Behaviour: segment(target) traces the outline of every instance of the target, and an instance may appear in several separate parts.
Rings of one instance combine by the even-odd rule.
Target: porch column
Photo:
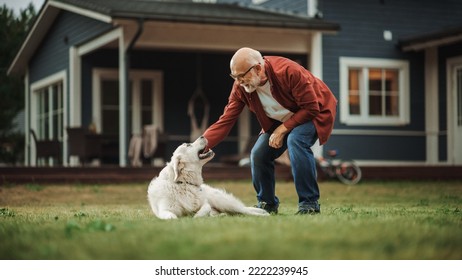
[[[438,51],[436,47],[432,47],[425,50],[425,117],[426,145],[426,164],[436,164],[438,161],[438,136],[439,128],[438,91]]]
[[[29,71],[27,66],[25,73],[24,80],[25,108],[25,129],[24,133],[25,137],[25,154],[24,152],[25,158],[24,156],[25,163],[24,161],[25,166],[32,166],[31,153],[31,148],[30,139],[31,135],[30,130],[31,127],[30,122],[31,111],[30,102],[30,94],[29,75]]]
[[[81,80],[80,76],[81,70],[81,64],[80,57],[78,53],[78,47],[72,46],[69,50],[69,89],[68,94],[63,94],[63,106],[64,110],[63,125],[63,157],[62,161],[64,166],[76,166],[78,163],[78,159],[73,156],[72,159],[69,159],[68,137],[66,127],[81,126],[81,89]],[[70,106],[71,103],[74,106]]]
[[[323,60],[322,53],[322,32],[313,32],[311,38],[311,51],[309,55],[308,61],[309,69],[314,75],[320,79],[322,79],[322,70],[323,72],[322,64]],[[321,157],[323,152],[322,146],[319,145],[319,139],[312,148],[315,157]]]
[[[322,52],[322,33],[320,32],[316,32],[312,34],[311,39],[311,51],[309,55],[309,62],[308,60],[309,69],[314,75],[320,79],[322,79],[322,59],[323,61]]]
[[[127,99],[128,101],[127,83],[128,75],[126,65],[126,55],[124,37],[124,32],[122,32],[119,38],[119,166],[123,167],[127,166],[127,152],[128,154],[127,137],[128,134],[127,129],[127,124],[128,120],[127,115],[128,108]]]

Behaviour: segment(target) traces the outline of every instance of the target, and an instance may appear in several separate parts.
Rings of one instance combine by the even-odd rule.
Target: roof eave
[[[7,74],[10,75],[20,75],[25,73],[26,65],[33,52],[42,40],[46,33],[45,31],[49,28],[59,12],[59,9],[54,8],[49,6],[49,3],[46,3],[45,7],[42,8],[38,16],[31,29],[29,30],[27,35],[9,68]]]
[[[210,24],[221,25],[244,26],[278,28],[289,29],[300,29],[317,31],[322,32],[337,33],[340,29],[340,25],[335,23],[325,22],[321,22],[314,20],[311,22],[298,22],[294,21],[290,22],[274,21],[240,19],[228,19],[209,17],[205,18],[201,17],[195,17],[171,15],[135,14],[118,12],[120,13],[113,13],[112,16],[114,20],[119,19],[137,19],[142,18],[146,20],[154,21],[191,23]]]
[[[451,44],[460,41],[462,41],[462,34],[461,34],[457,36],[453,36],[439,39],[426,41],[416,42],[414,43],[400,44],[402,50],[406,52],[409,51],[420,51],[428,48]]]
[[[462,28],[458,27],[460,28],[455,28],[439,32],[431,33],[420,36],[417,36],[412,38],[399,40],[398,46],[404,51],[420,51],[429,48],[441,46],[451,44],[462,41]]]
[[[9,67],[6,75],[24,75],[28,62],[39,45],[47,33],[47,31],[53,23],[61,10],[65,10],[85,15],[103,21],[108,22],[112,21],[111,17],[91,11],[86,10],[62,3],[54,1],[47,1],[39,12],[37,18],[32,27],[29,31],[18,52]]]

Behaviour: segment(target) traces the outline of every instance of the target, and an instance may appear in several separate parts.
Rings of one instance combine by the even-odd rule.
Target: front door
[[[462,164],[462,57],[450,61],[448,69],[449,70],[448,77],[448,113],[448,141],[449,145],[448,150],[448,159],[450,163],[457,164]]]
[[[104,163],[112,163],[117,164],[119,161],[118,148],[119,138],[119,90],[118,71],[111,69],[95,69],[93,75],[94,79],[93,112],[93,121],[96,127],[97,132],[102,134],[105,144],[103,150]],[[131,71],[129,79],[130,87],[130,92],[128,98],[128,129],[131,134],[141,134],[144,125],[156,125],[163,131],[163,97],[162,74],[158,71]]]

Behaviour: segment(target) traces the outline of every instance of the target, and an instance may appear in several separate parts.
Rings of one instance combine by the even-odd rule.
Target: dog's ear
[[[174,176],[174,182],[177,182],[179,178],[183,168],[184,168],[184,164],[182,161],[180,156],[175,156],[177,157],[174,157],[172,162],[173,166]]]

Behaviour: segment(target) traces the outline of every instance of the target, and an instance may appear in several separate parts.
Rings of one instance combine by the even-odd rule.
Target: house
[[[235,50],[243,46],[255,47],[265,55],[284,55],[299,62],[325,81],[339,99],[338,115],[332,137],[323,149],[339,149],[341,157],[355,159],[362,165],[460,165],[462,161],[462,88],[462,2],[454,0],[431,1],[365,0],[346,1],[336,0],[233,0],[199,1],[50,0],[45,2],[33,27],[9,69],[9,75],[23,75],[26,86],[26,130],[35,129],[41,138],[59,138],[63,144],[63,161],[66,166],[76,162],[69,159],[67,127],[94,125],[97,132],[111,137],[116,146],[116,163],[121,166],[128,166],[127,151],[131,135],[140,133],[144,125],[154,124],[169,135],[168,151],[192,137],[193,118],[188,113],[189,104],[195,104],[199,119],[210,123],[220,116],[233,80],[228,78],[229,60]],[[216,147],[217,155],[234,154],[245,148],[246,141],[259,130],[258,122],[245,111],[228,140]],[[30,164],[35,152],[26,134],[26,163]],[[211,104],[207,118],[206,104]]]
[[[195,3],[187,1],[51,0],[45,2],[33,27],[9,69],[9,75],[24,75],[26,87],[26,131],[35,130],[40,138],[59,138],[63,144],[63,164],[70,165],[67,128],[93,126],[98,134],[106,135],[116,144],[117,162],[120,166],[128,166],[127,155],[129,140],[132,134],[140,134],[144,125],[154,125],[169,135],[169,151],[173,150],[179,143],[190,140],[192,123],[188,113],[188,105],[196,92],[210,104],[210,122],[221,114],[233,81],[229,77],[229,59],[236,50],[243,46],[252,46],[266,53],[282,53],[313,69],[320,69],[321,45],[319,44],[322,33],[334,33],[339,29],[338,25],[327,21],[232,4]],[[228,141],[216,148],[217,154],[236,153],[245,146],[246,141],[256,130],[255,120],[248,113],[243,115]],[[26,135],[26,152],[27,164],[33,163],[35,152],[30,136]],[[198,123],[205,116],[203,103],[198,105]]]

